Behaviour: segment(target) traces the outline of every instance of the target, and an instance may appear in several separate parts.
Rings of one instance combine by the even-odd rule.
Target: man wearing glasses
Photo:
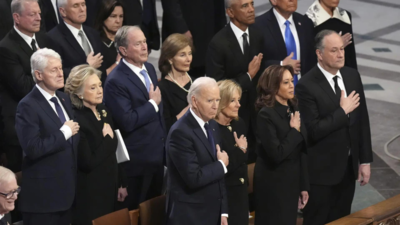
[[[13,210],[14,210],[15,206],[14,203],[17,198],[19,193],[21,189],[17,184],[16,178],[14,173],[10,170],[4,167],[0,166],[0,225],[7,225],[11,224],[11,217],[8,213]]]

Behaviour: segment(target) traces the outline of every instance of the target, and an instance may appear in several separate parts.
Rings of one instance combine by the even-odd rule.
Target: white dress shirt
[[[35,40],[35,44],[38,50],[39,48],[36,38],[34,33],[33,37],[29,37],[28,35],[24,34],[20,31],[14,26],[14,28],[16,31],[23,39],[28,45],[32,50],[31,43],[33,38]]]
[[[70,119],[67,113],[59,99],[55,94],[53,95],[50,94],[44,90],[38,85],[36,83],[36,86],[48,102],[53,109],[57,116],[58,116],[54,102],[53,103],[50,99],[54,97],[56,97],[57,100],[64,114],[66,121],[69,121]],[[60,129],[60,130],[64,135],[65,139],[67,140],[72,137],[72,131],[70,127],[66,125],[63,125]]]
[[[208,138],[207,131],[206,131],[204,126],[206,122],[202,121],[204,120],[202,119],[195,114],[191,108],[189,108],[190,111],[193,116],[200,126],[204,133],[207,138]],[[217,160],[222,164],[224,171],[225,175],[227,173],[227,169],[225,165],[222,160]],[[221,214],[221,216],[228,217],[228,214]]]
[[[143,63],[142,68],[140,68],[134,65],[129,63],[124,59],[123,58],[123,63],[125,63],[137,76],[143,83],[146,89],[145,79],[144,77],[140,72],[143,70],[145,70],[149,75],[148,71]],[[159,110],[158,106],[154,100],[152,99],[149,100],[149,101],[154,107],[156,112],[160,111]],[[152,79],[151,81],[150,74],[149,76],[150,84],[152,84]]]
[[[57,23],[61,22],[59,20],[59,15],[58,17],[59,12],[57,7],[57,3],[55,2],[58,0],[51,0],[52,5],[54,9],[55,14],[57,22]]]
[[[230,25],[234,33],[234,34],[238,41],[240,47],[242,51],[243,54],[244,52],[243,45],[244,37],[243,39],[243,34],[246,33],[247,35],[247,40],[250,47],[250,42],[249,31],[248,27],[245,31],[243,31],[234,24],[231,22],[230,21]],[[250,79],[251,80],[252,80],[251,75],[247,73]]]
[[[336,75],[338,78],[337,80],[339,88],[344,91],[345,95],[346,98],[347,96],[347,94],[343,80],[343,78],[340,72],[340,69],[336,74],[332,74],[327,71],[321,67],[319,63],[318,62],[318,67],[326,78],[328,82],[332,88],[332,89],[336,94],[335,87],[335,83],[333,79]]]
[[[84,35],[84,39],[85,37],[87,41],[88,42],[90,47],[90,51],[93,52],[93,48],[84,31],[82,27],[82,24],[80,29],[78,29],[72,26],[67,23],[65,23],[68,28],[71,32],[79,44],[82,48],[83,50],[82,40],[80,36],[79,37],[79,32],[81,29]]]
[[[291,15],[288,19],[289,23],[290,23],[289,27],[293,36],[295,41],[296,47],[297,60],[300,60],[300,44],[298,34],[295,25],[295,23],[293,19],[293,15]],[[281,31],[284,41],[285,42],[286,42],[285,38],[285,34],[286,26],[285,24],[286,20],[282,15],[277,12],[275,8],[274,7],[273,12],[278,22],[279,27]],[[298,79],[302,78],[301,77],[301,74],[298,74]],[[283,62],[284,61],[281,61],[281,66]]]

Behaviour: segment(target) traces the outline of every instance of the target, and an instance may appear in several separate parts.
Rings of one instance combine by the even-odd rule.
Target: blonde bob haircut
[[[222,110],[226,108],[230,103],[232,99],[235,92],[236,90],[238,93],[240,97],[242,94],[242,90],[239,84],[232,80],[222,80],[218,82],[217,83],[220,90],[220,98],[221,98],[217,112],[216,119],[218,119],[218,117]],[[234,119],[236,120],[240,119],[238,117]]]
[[[86,64],[82,64],[84,65],[79,65],[74,67],[71,71],[66,81],[65,87],[64,90],[65,93],[69,94],[72,103],[76,108],[80,109],[83,107],[83,103],[82,99],[79,98],[79,95],[82,95],[85,82],[90,75],[95,75],[99,77],[100,81],[101,79],[101,71],[98,70]]]

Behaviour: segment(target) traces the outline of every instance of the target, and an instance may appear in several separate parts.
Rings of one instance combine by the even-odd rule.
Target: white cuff
[[[224,174],[228,173],[227,172],[227,169],[225,165],[222,160],[219,160],[219,163],[220,161],[224,169]]]
[[[70,127],[66,125],[63,125],[60,129],[60,130],[64,135],[65,139],[67,140],[72,137],[72,131]]]
[[[222,217],[228,217],[228,214],[221,214]]]
[[[249,76],[251,82],[252,78],[249,73],[246,74]]]
[[[370,165],[370,163],[363,163],[360,165]]]
[[[280,61],[280,66],[284,65],[283,64],[283,61]]]
[[[159,110],[159,109],[156,103],[153,99],[150,99],[149,101],[154,107],[156,112],[160,111]]]

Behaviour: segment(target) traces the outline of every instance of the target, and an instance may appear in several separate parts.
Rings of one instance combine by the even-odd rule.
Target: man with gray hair
[[[23,225],[69,225],[71,221],[71,207],[74,201],[75,195],[77,164],[76,160],[79,137],[76,133],[80,130],[78,123],[74,122],[71,102],[67,95],[58,90],[64,87],[64,80],[60,55],[51,49],[43,48],[33,54],[31,60],[32,74],[36,83],[32,91],[18,103],[16,118],[16,130],[23,150],[22,177],[22,182],[24,190],[21,194],[20,209],[23,214]]]
[[[219,87],[214,79],[207,77],[200,77],[194,81],[190,88],[187,96],[190,107],[186,114],[182,117],[171,127],[166,144],[166,153],[168,172],[167,201],[167,225],[172,225],[189,224],[193,225],[216,224],[227,225],[228,208],[227,203],[227,197],[224,180],[224,176],[227,171],[229,160],[227,153],[221,150],[219,146],[220,141],[218,125],[214,120],[219,105],[220,97]]]
[[[148,55],[148,49],[145,35],[138,26],[124,26],[117,31],[115,38],[115,46],[122,58],[120,62],[108,76],[105,84],[104,93],[104,100],[107,107],[110,110],[115,122],[120,129],[131,160],[124,165],[128,180],[127,187],[128,195],[120,207],[123,208],[136,209],[140,203],[157,196],[161,195],[164,171],[164,145],[166,134],[163,113],[163,106],[155,69],[150,63],[147,63]]]
[[[17,185],[16,176],[12,171],[4,167],[0,166],[0,221],[0,225],[7,225],[11,224],[10,215],[8,214],[9,212],[14,210],[15,206],[15,201],[18,197],[19,191],[20,193],[21,188]]]
[[[369,119],[363,87],[360,75],[355,69],[344,66],[344,46],[341,36],[333,30],[323,30],[317,34],[315,39],[318,64],[313,68],[300,80],[295,89],[298,100],[301,117],[306,127],[308,135],[308,161],[310,186],[309,195],[309,200],[303,211],[304,225],[316,225],[325,224],[350,214],[352,202],[355,190],[355,180],[359,181],[362,186],[368,184],[370,177],[370,164],[373,160]]]
[[[21,171],[22,155],[22,150],[19,144],[17,136],[15,132],[15,117],[17,105],[20,100],[31,91],[34,84],[31,73],[30,60],[31,55],[38,49],[46,47],[53,48],[54,46],[53,42],[48,38],[46,34],[38,33],[40,29],[41,16],[40,15],[41,11],[39,7],[38,0],[13,0],[11,4],[12,14],[14,21],[14,26],[8,33],[0,43],[0,97],[2,101],[2,108],[1,112],[4,122],[4,137],[4,144],[3,144],[7,160],[2,164],[15,172]]]

